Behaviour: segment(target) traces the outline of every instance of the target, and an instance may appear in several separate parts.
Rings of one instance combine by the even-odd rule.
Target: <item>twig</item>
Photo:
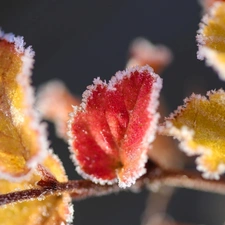
[[[163,170],[159,168],[154,168],[156,169],[151,171],[147,174],[146,183],[149,184],[151,188],[151,186],[159,186],[163,185],[175,187],[185,188],[198,190],[208,192],[214,193],[221,194],[225,195],[225,181],[224,177],[219,180],[208,180],[203,178],[200,174],[196,172],[180,171],[163,171]]]
[[[225,180],[223,179],[218,181],[208,180],[203,179],[201,175],[193,172],[179,171],[165,171],[158,167],[151,164],[147,169],[149,171],[137,181],[136,184],[129,189],[120,189],[117,184],[113,185],[99,185],[87,180],[78,180],[70,181],[62,183],[58,182],[53,179],[48,180],[41,180],[37,183],[38,187],[36,188],[4,194],[0,195],[0,205],[4,205],[17,202],[27,201],[32,199],[41,198],[54,194],[59,195],[66,192],[70,194],[74,200],[78,200],[84,198],[108,194],[117,192],[125,190],[130,190],[139,188],[143,188],[146,184],[147,185],[152,188],[152,187],[164,185],[176,187],[188,188],[205,191],[221,194],[225,194]]]
[[[0,206],[8,204],[17,202],[21,202],[39,198],[44,199],[44,197],[55,194],[56,195],[60,195],[66,192],[70,193],[73,199],[76,200],[89,197],[90,196],[95,196],[108,194],[119,191],[119,189],[118,185],[106,185],[102,186],[97,184],[92,183],[91,181],[85,180],[80,180],[70,181],[63,183],[57,182],[53,183],[52,181],[47,181],[41,180],[37,183],[40,187],[31,189],[4,194],[0,195]]]

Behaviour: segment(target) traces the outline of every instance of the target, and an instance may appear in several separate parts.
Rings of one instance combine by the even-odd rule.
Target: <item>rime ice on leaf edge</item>
[[[5,33],[0,29],[0,40],[4,40],[10,43],[14,44],[16,52],[21,55],[22,64],[22,68],[20,73],[16,76],[17,81],[22,87],[25,94],[24,104],[27,105],[27,109],[24,110],[24,114],[29,116],[33,120],[30,124],[30,129],[36,130],[38,139],[37,145],[40,146],[38,154],[34,157],[27,161],[27,166],[30,168],[35,168],[37,164],[43,161],[47,154],[48,144],[46,137],[47,137],[46,132],[46,128],[45,124],[40,122],[41,121],[40,117],[38,113],[34,108],[34,91],[30,84],[31,83],[30,78],[32,73],[31,71],[33,67],[34,61],[33,56],[34,58],[35,53],[30,46],[26,48],[24,47],[26,43],[24,41],[23,37],[19,36],[15,36],[11,33]],[[26,174],[25,176],[19,177],[15,177],[8,174],[0,172],[0,176],[1,178],[13,181],[18,181],[30,178],[31,173]]]
[[[166,135],[172,136],[180,141],[179,148],[189,156],[193,156],[197,155],[198,157],[196,159],[197,169],[202,172],[203,172],[202,176],[207,179],[213,179],[218,180],[220,177],[225,171],[225,163],[223,162],[222,162],[217,165],[217,169],[213,171],[210,171],[208,167],[205,164],[204,160],[208,157],[209,157],[213,159],[213,153],[214,154],[213,150],[209,147],[198,144],[192,145],[193,142],[195,142],[194,138],[195,134],[194,130],[185,125],[181,126],[183,127],[178,128],[173,124],[173,120],[174,120],[181,115],[182,115],[183,111],[185,111],[189,102],[196,100],[202,101],[209,102],[210,100],[204,96],[193,94],[189,97],[184,100],[184,104],[183,106],[179,106],[178,109],[171,113],[169,117],[165,119],[165,120],[164,124],[160,126],[159,131],[161,134]],[[220,94],[224,94],[224,91],[220,89],[221,90],[215,91],[211,91],[207,92],[207,96],[209,97],[214,94],[218,93]]]
[[[220,6],[225,5],[225,3],[219,1],[214,3],[212,7],[210,8],[208,13],[204,16],[203,17],[201,22],[199,25],[199,31],[198,29],[196,38],[198,43],[198,47],[197,58],[200,60],[206,60],[206,65],[212,67],[218,74],[220,78],[220,79],[225,80],[225,63],[220,62],[218,59],[219,51],[221,49],[216,50],[206,46],[206,41],[209,40],[212,42],[216,42],[217,39],[221,39],[221,37],[215,36],[212,37],[212,39],[204,34],[204,30],[208,25],[209,21],[215,19],[213,20],[217,20],[213,17],[216,16],[216,12]]]
[[[71,224],[73,219],[73,209],[72,200],[69,193],[58,193],[58,194],[45,197],[46,196],[40,196],[37,198],[31,198],[23,202],[18,202],[11,204],[7,205],[7,207],[0,207],[0,220],[2,224],[8,225],[17,224],[19,219],[20,224],[39,225],[48,225],[46,224],[63,225],[61,224],[67,225]],[[40,188],[35,184],[43,178],[43,174],[39,170],[32,174],[32,175],[28,181],[16,182],[16,183],[4,180],[0,180],[0,190],[1,194],[13,192],[16,190],[22,190],[36,188]],[[56,156],[50,148],[47,156],[42,164],[42,166],[60,182],[67,182],[68,180],[66,175],[65,170],[60,159]],[[13,217],[10,221],[9,219],[12,214]]]

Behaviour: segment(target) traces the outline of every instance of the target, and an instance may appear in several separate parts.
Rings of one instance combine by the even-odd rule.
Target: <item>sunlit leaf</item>
[[[47,83],[41,87],[38,93],[38,98],[37,105],[38,111],[39,109],[41,113],[44,118],[51,121],[55,124],[57,135],[62,138],[66,140],[67,140],[68,136],[67,135],[67,123],[69,119],[69,114],[72,110],[72,106],[78,105],[80,104],[80,100],[76,97],[71,94],[66,87],[61,81],[54,80]]]
[[[147,40],[143,38],[136,38],[132,43],[129,50],[130,56],[128,63],[127,62],[127,67],[130,68],[134,66],[143,66],[148,65],[152,67],[156,73],[160,73],[172,60],[172,54],[170,50],[166,47],[162,45],[154,45],[150,42]]]
[[[71,222],[73,212],[71,203],[71,199],[68,194],[58,195],[60,196],[55,195],[44,198],[40,198],[35,200],[30,200],[29,202],[17,203],[10,205],[0,207],[0,223],[6,225],[13,225],[17,224],[26,225],[58,225],[67,224],[67,222]],[[37,174],[31,176],[30,180],[17,183],[11,182],[4,180],[0,180],[0,194],[16,191],[14,190],[20,190],[32,188],[36,188],[36,182],[43,178]],[[67,177],[59,159],[54,155],[50,153],[48,157],[45,160],[43,164],[57,179],[58,181],[63,182],[67,181]]]
[[[15,37],[11,34],[5,34],[0,30],[0,177],[13,180],[19,179],[26,174],[43,159],[46,153],[47,146],[44,138],[42,134],[44,132],[44,128],[39,124],[39,120],[37,115],[33,108],[33,91],[30,86],[30,77],[34,53],[29,46],[26,50],[24,47],[24,42],[22,37]]]
[[[111,184],[118,179],[120,187],[127,187],[134,183],[136,179],[145,173],[145,165],[147,158],[147,152],[150,144],[154,138],[158,116],[156,110],[158,103],[157,99],[161,88],[161,80],[158,75],[154,74],[149,66],[143,67],[135,67],[118,73],[110,80],[109,84],[103,82],[98,78],[94,80],[94,85],[88,87],[88,89],[83,95],[83,100],[80,107],[75,107],[74,112],[71,116],[70,127],[70,141],[71,151],[77,165],[77,171],[86,178],[102,184],[107,183]]]
[[[197,39],[197,40],[199,44],[198,59],[202,60],[206,58],[206,61],[207,65],[211,66],[218,72],[219,76],[222,80],[225,80],[225,41],[224,43],[225,37],[225,2],[216,2],[210,10],[208,15],[204,16],[200,25],[200,28],[198,32]]]
[[[222,90],[209,92],[207,94],[208,98],[193,94],[191,97],[185,100],[185,105],[179,108],[167,118],[165,123],[161,130],[162,133],[173,136],[179,140],[181,149],[188,155],[199,155],[196,161],[198,170],[203,171],[203,177],[210,179],[218,179],[221,174],[225,172],[225,132],[224,128],[225,124],[225,92]]]

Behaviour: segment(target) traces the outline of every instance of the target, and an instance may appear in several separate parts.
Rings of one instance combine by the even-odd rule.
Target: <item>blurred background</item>
[[[193,92],[205,94],[207,90],[224,87],[224,85],[210,68],[205,67],[204,62],[197,61],[196,54],[197,48],[195,38],[201,16],[201,8],[196,0],[174,0],[170,1],[162,0],[122,0],[118,1],[112,0],[46,0],[42,1],[24,0],[1,0],[0,15],[0,25],[4,31],[24,36],[27,45],[32,45],[36,53],[36,60],[33,72],[33,83],[35,87],[51,79],[56,78],[63,80],[74,94],[81,95],[94,78],[99,76],[103,79],[109,80],[116,71],[124,69],[128,56],[128,48],[131,41],[138,36],[143,36],[155,43],[164,44],[170,48],[174,55],[174,62],[163,72],[164,86],[162,91],[170,110],[176,109],[182,103],[184,98]],[[140,193],[125,193],[89,199],[74,203],[75,212],[74,225],[140,225],[148,194],[147,190]],[[197,224],[216,225],[222,225],[225,220],[224,210],[225,200],[223,196],[202,193],[195,191],[178,189],[169,205],[169,214],[178,221]],[[49,138],[55,151],[63,161],[70,179],[79,178],[69,157],[67,146],[62,140],[56,138],[53,126],[49,124]]]

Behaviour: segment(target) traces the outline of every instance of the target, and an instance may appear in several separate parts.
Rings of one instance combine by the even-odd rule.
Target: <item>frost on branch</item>
[[[185,105],[179,108],[166,119],[164,126],[161,127],[161,132],[167,135],[173,136],[180,141],[180,148],[188,155],[198,155],[196,161],[198,170],[203,171],[203,176],[208,179],[219,179],[220,175],[225,172],[225,123],[225,93],[222,89],[217,91],[212,91],[207,93],[207,97],[193,94],[189,99],[185,99]]]
[[[71,153],[77,167],[77,171],[86,178],[90,179],[95,182],[103,184],[107,183],[110,184],[119,180],[119,186],[125,188],[135,183],[136,179],[145,173],[145,164],[147,160],[147,152],[149,148],[149,144],[153,141],[159,116],[156,110],[158,103],[158,98],[162,83],[161,79],[158,75],[154,74],[150,67],[147,66],[143,67],[136,67],[116,73],[107,84],[98,78],[94,80],[94,84],[88,87],[88,90],[84,92],[81,107],[74,107],[74,113],[71,114],[71,118],[69,126],[70,145]]]
[[[15,180],[22,179],[33,168],[40,162],[43,160],[47,152],[47,143],[45,139],[44,128],[40,123],[39,119],[36,112],[33,108],[33,90],[30,85],[31,68],[33,67],[33,59],[34,53],[30,47],[24,48],[24,42],[22,37],[16,37],[12,34],[5,34],[0,30],[0,110],[0,178]]]
[[[146,39],[142,38],[136,38],[132,43],[129,50],[130,56],[127,66],[129,68],[135,66],[145,66],[146,64],[152,67],[156,73],[160,73],[172,60],[172,54],[170,50],[166,47],[162,45],[154,45]]]
[[[18,202],[14,204],[1,207],[0,210],[0,218],[1,224],[8,225],[22,224],[25,225],[57,225],[66,224],[72,220],[72,215],[73,213],[70,196],[66,192],[61,195],[54,195],[47,197],[40,197],[37,199],[31,199],[27,202]],[[35,188],[39,187],[35,184],[43,177],[38,174],[33,174],[28,181],[18,182],[11,182],[4,180],[0,180],[0,193],[3,194],[15,191],[16,190],[21,190]],[[51,172],[59,182],[63,182],[67,181],[67,177],[60,161],[57,156],[49,152],[49,154],[42,165]]]
[[[55,125],[57,134],[60,138],[62,138],[66,140],[68,139],[67,132],[67,122],[69,119],[69,114],[72,110],[72,105],[78,105],[80,104],[80,100],[72,95],[61,81],[54,80],[47,83],[40,88],[38,92],[37,103],[37,107],[40,111],[43,117],[48,120],[52,121]]]
[[[225,45],[224,41],[225,37],[225,2],[216,2],[210,9],[208,14],[204,16],[201,23],[200,24],[200,28],[198,32],[197,38],[199,49],[197,56],[200,60],[206,59],[206,63],[208,66],[212,66],[218,73],[220,78],[225,81]]]

